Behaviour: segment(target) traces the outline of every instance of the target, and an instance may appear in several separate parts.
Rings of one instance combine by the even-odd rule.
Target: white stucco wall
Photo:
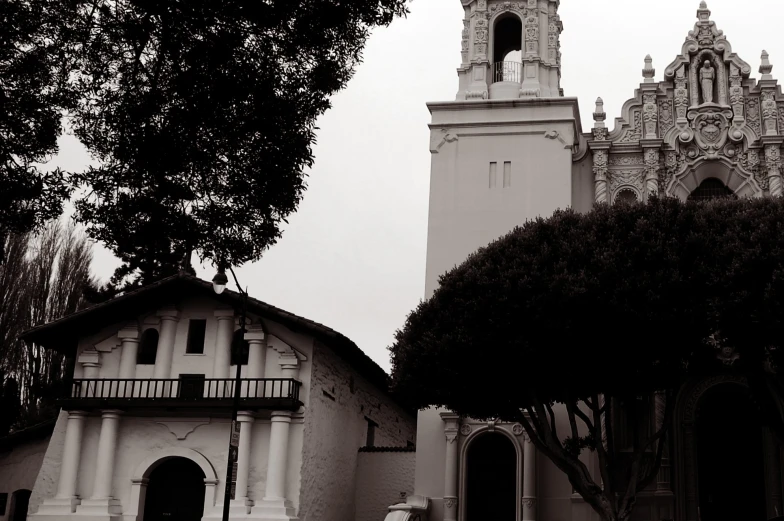
[[[21,441],[6,449],[0,449],[0,493],[8,493],[8,500],[4,514],[0,514],[0,521],[4,521],[10,518],[11,511],[13,507],[12,500],[13,493],[18,490],[33,490],[35,482],[44,460],[49,440],[49,436],[39,439],[32,439],[28,441]]]
[[[389,506],[398,502],[403,502],[407,496],[414,492],[415,452],[362,452],[358,453],[357,470],[357,480],[355,500],[355,521],[382,521],[386,516]]]
[[[425,298],[429,298],[437,286],[438,277],[466,259],[468,255],[531,219],[549,215],[556,209],[570,207],[573,203],[573,146],[580,127],[577,99],[572,98],[473,101],[428,104],[432,115],[430,149],[432,153]],[[505,187],[504,162],[511,162],[509,182]],[[496,163],[495,184],[491,184],[491,163]]]
[[[378,424],[375,436],[375,446],[406,446],[407,441],[413,442],[416,428],[413,419],[395,404],[391,399],[360,376],[344,361],[323,345],[316,343],[313,361],[311,403],[305,415],[305,441],[303,449],[302,492],[299,515],[301,521],[344,521],[353,519],[355,508],[355,495],[358,448],[365,445],[367,430],[366,415]],[[334,401],[325,395],[324,390],[334,397]]]

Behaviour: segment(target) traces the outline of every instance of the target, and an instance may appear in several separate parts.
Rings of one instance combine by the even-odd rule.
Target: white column
[[[249,500],[248,493],[249,474],[250,468],[253,427],[255,419],[251,412],[238,412],[237,421],[241,423],[240,434],[240,438],[238,450],[238,461],[235,499],[232,503],[232,513],[243,514],[248,514],[253,503]]]
[[[263,500],[259,506],[253,508],[251,515],[265,521],[270,520],[296,519],[292,502],[285,498],[285,491],[288,462],[288,451],[290,426],[292,419],[292,411],[272,411],[271,416],[271,422],[266,485],[265,494]],[[284,378],[299,379],[299,360],[294,352],[280,354],[279,361]]]
[[[77,514],[96,515],[112,515],[121,513],[119,501],[111,497],[111,491],[114,474],[114,467],[121,410],[103,410],[102,419],[96,457],[96,469],[94,477],[93,490],[91,497],[81,503],[77,509]]]
[[[121,342],[121,358],[118,378],[122,379],[135,379],[137,355],[139,344],[139,329],[135,326],[129,326],[118,331],[118,338]]]
[[[59,499],[71,499],[76,497],[76,487],[79,465],[81,454],[81,447],[86,413],[82,411],[69,411],[67,421],[63,453],[60,470],[60,477],[57,492],[55,497]]]
[[[234,310],[228,309],[226,310],[215,310],[214,315],[217,319],[217,330],[213,373],[213,378],[230,378],[231,347],[234,331]]]
[[[82,411],[69,411],[66,423],[66,429],[57,490],[54,497],[44,499],[37,512],[31,516],[53,517],[60,519],[74,512],[81,501],[76,494],[82,440],[86,413]]]
[[[443,412],[439,414],[445,423],[446,447],[444,500],[444,521],[456,521],[458,509],[458,444],[459,416],[451,412]]]
[[[101,365],[101,356],[96,350],[92,349],[81,352],[78,358],[78,362],[82,365],[83,371],[83,378],[87,380],[94,380],[99,378]],[[82,397],[88,397],[93,398],[98,397],[98,387],[96,382],[82,382],[80,393]]]
[[[523,521],[536,521],[536,504],[537,500],[536,493],[536,450],[527,433],[524,433],[524,448],[523,461],[524,465],[523,486]]]
[[[160,333],[158,346],[153,374],[153,377],[157,379],[168,379],[172,377],[171,370],[178,318],[178,310],[171,308],[158,311],[157,315],[161,318]]]
[[[273,411],[272,415],[266,487],[264,500],[285,500],[285,489],[289,435],[289,430],[292,413],[288,411]]]
[[[101,428],[98,445],[97,464],[94,483],[93,492],[91,499],[105,499],[111,497],[111,488],[114,466],[120,416],[120,411],[107,410],[102,412],[102,419]]]

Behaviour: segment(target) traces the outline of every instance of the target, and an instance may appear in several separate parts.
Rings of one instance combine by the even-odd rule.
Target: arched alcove
[[[698,500],[700,521],[726,521],[742,519],[763,521],[767,519],[766,508],[763,443],[763,432],[756,415],[746,387],[731,383],[717,385],[705,392],[699,401],[696,413],[696,433]]]
[[[516,521],[520,519],[521,513],[520,507],[522,486],[522,450],[516,437],[502,426],[489,427],[485,426],[474,430],[469,436],[464,439],[460,453],[460,464],[459,521],[481,521],[487,519]]]
[[[508,13],[495,20],[493,27],[493,45],[492,49],[493,61],[493,83],[504,82],[522,83],[522,49],[523,27],[521,19],[516,14]]]
[[[161,462],[148,474],[142,521],[197,521],[201,519],[204,513],[205,483],[205,475],[202,469],[192,460],[181,457],[172,457]]]
[[[724,184],[723,182],[716,178],[711,177],[706,179],[689,195],[688,200],[693,201],[703,201],[717,199],[729,199],[727,198],[737,199],[737,195]]]
[[[752,174],[743,169],[743,167],[724,158],[712,159],[701,158],[685,166],[680,172],[676,173],[668,184],[666,191],[667,195],[678,197],[683,201],[687,201],[692,193],[707,179],[717,179],[739,198],[747,197],[752,198],[763,197],[763,191]]]
[[[639,202],[639,195],[633,188],[629,187],[621,187],[616,193],[614,199],[614,204],[633,204]]]

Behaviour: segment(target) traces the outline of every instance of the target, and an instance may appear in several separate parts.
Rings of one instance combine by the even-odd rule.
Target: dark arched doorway
[[[198,521],[202,518],[205,494],[204,473],[198,465],[189,459],[177,457],[164,461],[151,472],[147,486],[143,521]]]
[[[16,491],[12,494],[10,515],[8,519],[11,521],[25,521],[28,513],[29,501],[31,495],[31,491],[26,489],[21,489]]]
[[[717,199],[737,199],[737,195],[720,180],[715,178],[707,178],[689,195],[688,200],[693,201],[703,201]]]
[[[517,516],[517,454],[513,444],[504,434],[494,433],[487,433],[479,436],[469,445],[466,456],[466,521],[515,521]]]
[[[703,521],[736,521],[740,519],[751,521],[766,521],[763,440],[763,433],[745,388],[734,384],[722,384],[706,392],[699,402],[696,421],[699,504],[699,518]]]

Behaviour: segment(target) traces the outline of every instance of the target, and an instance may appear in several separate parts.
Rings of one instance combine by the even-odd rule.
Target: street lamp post
[[[240,346],[232,346],[236,350],[235,354],[236,368],[233,398],[229,449],[228,453],[226,478],[222,521],[229,521],[230,501],[236,497],[236,477],[240,431],[240,425],[237,421],[238,412],[240,403],[241,367]],[[242,297],[242,304],[240,318],[240,331],[245,332],[246,316],[247,292],[242,289],[232,268],[228,267],[235,281],[236,286]],[[227,286],[228,279],[223,268],[219,268],[218,272],[213,279],[213,288],[216,294],[221,294]]]

